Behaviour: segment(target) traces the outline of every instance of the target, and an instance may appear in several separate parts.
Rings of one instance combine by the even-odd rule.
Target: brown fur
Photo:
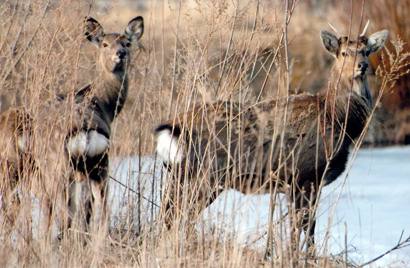
[[[158,127],[157,132],[158,137],[166,131],[179,140],[179,150],[184,154],[181,163],[170,162],[165,164],[174,172],[175,181],[170,182],[169,196],[163,204],[162,208],[167,226],[170,227],[181,203],[182,191],[186,186],[196,207],[200,211],[212,203],[223,189],[233,188],[244,193],[272,193],[273,190],[289,194],[296,210],[302,214],[302,219],[298,226],[303,227],[308,236],[308,248],[313,247],[315,222],[313,206],[318,195],[320,185],[331,183],[343,172],[348,158],[349,146],[364,130],[372,103],[366,77],[368,55],[381,47],[387,34],[383,31],[373,36],[383,38],[376,49],[367,45],[367,38],[363,36],[358,42],[349,40],[345,37],[338,38],[327,32],[323,32],[322,37],[325,47],[337,58],[332,68],[328,87],[316,95],[299,95],[291,96],[287,99],[274,99],[252,104],[224,101],[196,107],[186,114],[181,114]]]
[[[136,17],[129,22],[124,34],[112,33],[105,34],[101,25],[94,18],[87,18],[85,22],[85,34],[88,40],[95,44],[99,49],[99,73],[94,82],[72,94],[61,96],[30,111],[31,125],[29,136],[30,146],[24,148],[35,162],[36,172],[29,172],[31,189],[39,198],[42,202],[42,214],[41,233],[46,234],[49,229],[53,203],[59,201],[66,202],[64,195],[67,190],[70,197],[69,203],[70,218],[79,212],[79,197],[73,190],[72,185],[79,181],[87,180],[91,187],[93,200],[92,213],[92,222],[94,227],[99,228],[104,221],[106,216],[105,196],[108,173],[108,157],[109,141],[111,134],[111,124],[124,105],[128,89],[127,71],[131,44],[133,41],[137,42],[143,33],[143,17]],[[3,117],[11,119],[1,121],[2,133],[0,144],[8,144],[8,150],[2,155],[2,160],[12,179],[16,181],[21,179],[19,170],[26,167],[21,165],[22,153],[17,151],[16,145],[20,134],[21,116],[17,116],[24,111],[14,110]]]
[[[0,181],[1,185],[2,193],[8,192],[4,189],[16,185],[18,176],[22,172],[23,164],[27,151],[19,145],[19,138],[22,142],[29,143],[28,137],[29,138],[32,130],[31,127],[31,119],[27,113],[22,110],[12,109],[5,112],[0,115],[0,148],[2,148],[0,154],[1,176],[5,177]]]
[[[30,117],[23,109],[10,109],[0,114],[0,177],[1,213],[2,217],[5,221],[6,233],[14,227],[15,220],[19,212],[20,199],[16,192],[17,184],[29,185],[29,179],[23,175],[34,170],[34,165],[32,156],[30,152],[31,143],[30,139],[32,131],[32,122]]]

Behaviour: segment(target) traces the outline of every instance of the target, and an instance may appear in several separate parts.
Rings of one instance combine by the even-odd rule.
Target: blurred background
[[[332,24],[341,35],[356,36],[370,19],[369,33],[383,29],[390,30],[390,39],[386,47],[394,54],[398,52],[393,43],[401,39],[402,67],[394,71],[399,78],[382,92],[381,101],[377,106],[365,143],[369,145],[410,144],[410,90],[409,59],[408,55],[410,30],[410,0],[335,1],[311,0],[289,1],[289,7],[293,6],[288,27],[287,48],[284,48],[281,38],[285,15],[285,1],[228,1],[220,0],[198,1],[193,0],[169,1],[120,0],[116,1],[74,1],[60,0],[46,1],[34,0],[25,2],[5,0],[0,5],[0,78],[1,110],[14,103],[26,105],[45,100],[56,93],[70,91],[90,81],[95,73],[94,63],[95,49],[84,41],[81,31],[83,18],[90,15],[101,21],[107,31],[120,31],[133,16],[143,15],[145,19],[145,35],[141,42],[145,49],[138,50],[133,61],[129,104],[120,118],[118,139],[122,140],[131,137],[139,137],[150,142],[123,148],[130,153],[138,147],[141,152],[152,151],[152,138],[149,131],[154,125],[186,105],[188,96],[196,96],[193,102],[232,98],[249,101],[262,98],[282,96],[290,93],[315,92],[325,87],[332,59],[322,47],[319,35],[321,29],[331,30],[328,23]],[[378,98],[381,79],[375,75],[378,67],[390,68],[389,54],[385,51],[371,56],[372,69],[370,79],[374,99]],[[289,64],[290,80],[289,93],[284,76],[286,60]],[[135,118],[129,125],[128,118]]]
[[[97,253],[84,250],[84,244],[67,242],[52,250],[59,258],[47,254],[37,257],[37,247],[30,244],[22,251],[15,251],[14,246],[4,244],[0,251],[0,266],[10,265],[9,256],[17,256],[14,264],[57,266],[58,260],[67,266],[78,266],[83,263],[90,264],[90,256],[101,258],[104,265],[148,266],[154,262],[173,267],[199,263],[204,266],[253,267],[262,263],[263,254],[235,244],[230,234],[218,233],[213,227],[208,235],[186,240],[182,232],[162,233],[147,232],[143,238],[136,236],[130,226],[143,220],[151,223],[157,212],[160,195],[163,183],[161,171],[162,163],[155,162],[153,129],[163,120],[190,109],[194,104],[229,99],[244,102],[255,102],[270,98],[280,98],[290,94],[315,93],[326,88],[333,59],[322,46],[319,33],[323,29],[332,31],[329,23],[335,27],[340,35],[349,35],[354,39],[361,33],[366,21],[370,19],[369,34],[386,28],[390,33],[386,48],[371,57],[370,86],[376,105],[364,144],[372,147],[410,144],[410,4],[410,0],[298,0],[170,0],[166,1],[122,0],[113,1],[91,0],[0,0],[0,112],[16,105],[24,106],[35,115],[40,105],[54,99],[56,94],[74,91],[95,79],[98,50],[84,38],[83,21],[86,16],[92,16],[102,24],[106,32],[123,32],[130,19],[139,15],[144,16],[145,30],[140,46],[134,48],[129,75],[129,95],[125,107],[114,123],[110,156],[112,160],[111,175],[123,184],[110,179],[112,215],[119,233],[124,229],[126,234],[115,241],[107,237],[106,249]],[[319,218],[321,253],[321,261],[331,267],[348,267],[347,254],[349,249],[361,243],[367,252],[358,262],[365,261],[395,244],[402,230],[408,226],[408,167],[409,147],[360,150],[355,163],[332,187],[326,187],[322,203],[325,211]],[[230,190],[214,204],[216,212],[211,215],[216,219],[211,225],[223,226],[227,218],[233,220],[241,230],[252,231],[253,225],[260,223],[265,232],[270,196],[244,196]],[[287,268],[289,256],[285,246],[278,249],[278,257],[272,261]],[[151,202],[144,201],[136,192],[150,198]],[[341,246],[335,251],[327,250],[335,245]],[[239,215],[245,210],[249,213],[249,217]],[[228,213],[220,216],[221,206]],[[409,256],[408,248],[400,257]],[[346,241],[347,229],[352,240]],[[341,232],[329,231],[334,226]],[[339,252],[335,262],[333,252]],[[333,258],[329,264],[325,257]]]
[[[341,34],[348,35],[350,29],[351,37],[360,32],[359,25],[363,26],[365,21],[370,20],[370,27],[369,32],[385,29],[389,29],[391,41],[400,39],[404,41],[403,53],[409,52],[410,28],[410,17],[406,15],[410,10],[410,0],[343,1],[328,0],[299,0],[289,26],[289,59],[291,67],[291,87],[292,93],[309,92],[316,92],[325,86],[327,75],[326,71],[331,63],[332,59],[321,47],[319,33],[321,29],[330,29],[327,24],[331,23]],[[401,76],[390,89],[382,93],[381,102],[375,111],[375,119],[372,124],[366,143],[371,145],[410,144],[410,75],[408,69],[410,62],[410,58],[406,58],[407,67],[400,70]],[[206,5],[204,1],[187,0],[183,1],[163,1],[163,8],[169,8],[168,12],[172,12],[172,8],[180,8],[186,10],[195,10],[201,13],[210,8],[209,5],[220,9],[222,15],[232,15],[228,9],[236,5],[240,6],[239,14],[246,17],[249,29],[243,27],[239,29],[244,32],[249,32],[253,25],[252,17],[255,7],[259,5],[258,23],[255,34],[264,41],[258,40],[255,45],[260,48],[258,52],[265,60],[264,64],[267,70],[270,63],[266,56],[270,49],[278,42],[277,37],[280,33],[278,28],[282,26],[281,10],[285,1],[209,1]],[[113,9],[128,9],[137,12],[148,12],[153,7],[158,8],[161,2],[137,0],[123,0],[121,1],[96,1],[96,8],[99,12],[113,15]],[[371,86],[374,97],[379,93],[380,83],[375,76],[375,71],[381,63],[388,64],[380,54],[371,56],[372,69]],[[254,80],[254,86],[262,86]],[[391,42],[387,49],[393,49]],[[200,21],[200,17],[197,17],[196,21]],[[223,47],[219,53],[223,54]],[[198,29],[202,25],[197,25]]]

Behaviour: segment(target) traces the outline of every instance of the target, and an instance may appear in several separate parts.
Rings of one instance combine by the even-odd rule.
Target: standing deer
[[[64,192],[68,190],[70,219],[79,212],[81,197],[78,190],[82,188],[80,182],[87,181],[90,186],[92,197],[92,226],[98,229],[106,218],[106,196],[109,158],[108,154],[111,132],[111,125],[113,121],[123,108],[128,92],[128,70],[131,50],[131,46],[137,43],[143,34],[143,18],[139,16],[131,20],[123,33],[104,33],[103,27],[94,19],[88,16],[85,21],[85,37],[99,49],[98,74],[93,82],[72,94],[65,96],[60,96],[49,103],[34,108],[31,114],[32,119],[30,135],[25,143],[21,142],[21,135],[15,135],[17,127],[12,123],[17,120],[9,120],[4,129],[9,129],[1,139],[9,141],[11,150],[16,143],[17,152],[28,152],[34,161],[30,182],[32,188],[42,202],[42,214],[41,233],[48,232],[51,222],[51,214],[56,201],[64,202]],[[8,162],[14,161],[11,156],[10,152]],[[25,144],[30,144],[29,149]]]
[[[200,211],[210,205],[223,190],[232,188],[247,194],[281,192],[288,193],[295,210],[300,217],[295,224],[298,230],[303,230],[307,238],[307,250],[314,249],[315,213],[313,207],[319,194],[320,186],[331,183],[344,171],[349,153],[349,147],[364,131],[372,106],[371,94],[367,82],[368,56],[382,48],[389,32],[384,30],[366,37],[366,28],[357,40],[350,40],[347,36],[339,37],[327,31],[321,31],[321,39],[326,50],[334,56],[335,60],[330,72],[328,87],[315,95],[293,95],[286,99],[275,99],[247,105],[231,101],[221,101],[195,107],[188,113],[180,114],[156,128],[156,151],[173,175],[173,180],[169,182],[167,194],[162,204],[162,215],[169,229],[182,208],[182,200],[185,196],[190,201],[188,205]]]
[[[100,73],[95,82],[83,88],[76,93],[75,102],[82,106],[86,103],[87,109],[80,108],[76,116],[80,115],[80,120],[75,120],[77,124],[72,124],[69,135],[65,137],[66,151],[77,180],[89,179],[93,200],[93,221],[95,226],[105,218],[106,202],[105,194],[107,189],[108,163],[108,153],[112,122],[121,111],[125,103],[128,91],[128,70],[131,45],[137,42],[142,36],[144,28],[143,23],[143,18],[139,16],[132,19],[128,24],[123,34],[117,33],[104,33],[103,27],[93,18],[86,18],[85,34],[88,40],[97,46],[100,52],[99,61]],[[71,206],[75,209],[78,205],[79,196],[75,196],[76,202]]]

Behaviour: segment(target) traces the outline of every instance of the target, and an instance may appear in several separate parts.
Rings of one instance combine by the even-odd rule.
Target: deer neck
[[[335,118],[344,125],[346,121],[346,131],[349,135],[350,138],[355,139],[360,135],[364,127],[369,114],[369,112],[372,106],[372,100],[368,83],[366,77],[358,78],[352,80],[350,79],[345,79],[338,77],[340,78],[330,79],[329,86],[326,95],[326,102],[325,109],[327,114],[330,119],[334,120]]]
[[[339,72],[333,71],[330,77],[328,90],[331,96],[339,98],[348,97],[353,94],[355,94],[363,99],[370,109],[372,106],[372,98],[366,75],[364,76],[351,79],[350,75],[346,77],[341,76]]]
[[[366,75],[363,77],[362,77],[354,79],[353,80],[352,90],[356,93],[363,98],[364,101],[368,104],[369,108],[373,106],[372,98]]]
[[[113,72],[101,71],[99,77],[94,83],[93,89],[94,93],[93,95],[97,102],[100,108],[104,112],[105,118],[112,122],[116,116],[120,113],[124,105],[127,96],[128,90],[128,77],[125,72]]]

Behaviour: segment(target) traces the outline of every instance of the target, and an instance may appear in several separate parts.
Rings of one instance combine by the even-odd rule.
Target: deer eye
[[[102,43],[103,47],[108,47],[109,46],[108,43],[104,42]]]
[[[126,47],[130,47],[131,46],[131,42],[127,42],[125,45]]]
[[[342,51],[341,54],[344,58],[345,57],[347,56],[347,53],[344,51]]]

